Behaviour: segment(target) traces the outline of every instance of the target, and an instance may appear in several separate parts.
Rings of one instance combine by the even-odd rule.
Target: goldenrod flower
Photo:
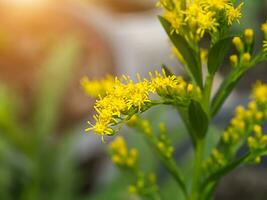
[[[132,149],[128,149],[124,139],[122,137],[118,136],[110,143],[111,154],[112,154],[111,158],[114,163],[119,166],[131,169],[136,167],[138,159],[138,153],[137,149],[133,148]]]
[[[264,104],[267,103],[267,85],[260,82],[257,82],[254,87],[252,93],[252,95],[256,100],[257,101],[260,103]]]
[[[234,6],[231,4],[226,5],[226,14],[228,25],[232,25],[234,21],[237,21],[239,23],[241,22],[239,21],[242,15],[241,13],[241,9],[244,4],[245,3],[241,3],[238,7],[234,8],[236,7],[232,7]]]
[[[225,8],[228,3],[229,5],[229,0],[204,0],[205,4],[211,8],[213,8],[221,10]]]
[[[172,27],[171,35],[174,32],[179,33],[180,30],[184,24],[184,22],[182,14],[180,11],[166,11],[164,15],[165,18],[171,23]]]
[[[267,39],[267,20],[266,22],[262,24],[261,29],[262,30],[264,34],[266,39]]]
[[[244,32],[244,36],[246,44],[251,45],[253,43],[254,37],[254,33],[253,29],[246,29]]]
[[[244,45],[240,37],[234,37],[232,41],[236,48],[239,52],[243,52],[244,50]]]
[[[231,55],[229,59],[232,67],[236,67],[238,63],[239,59],[238,61],[238,57],[235,53],[234,55]]]
[[[171,98],[175,98],[179,97],[179,101],[183,101],[184,96],[184,101],[188,101],[188,97],[192,97],[196,96],[200,94],[199,88],[192,85],[188,85],[181,77],[173,75],[167,75],[163,69],[163,75],[156,71],[154,76],[151,72],[150,74],[151,80],[149,81],[145,79],[141,80],[140,76],[138,74],[138,82],[136,83],[128,77],[124,76],[122,77],[121,81],[117,78],[112,79],[115,81],[110,82],[110,86],[105,86],[107,89],[105,96],[101,97],[95,102],[95,109],[97,113],[94,117],[95,121],[95,125],[90,123],[91,127],[86,129],[86,131],[93,131],[101,135],[110,135],[114,134],[112,126],[116,125],[125,119],[127,120],[133,115],[145,109],[148,104],[152,101],[149,97],[151,93],[157,93],[159,96]],[[87,81],[86,84],[91,85]],[[100,80],[99,84],[102,82]]]
[[[201,37],[203,37],[205,32],[208,31],[212,32],[216,32],[217,28],[218,24],[219,25],[215,17],[214,18],[215,14],[214,12],[209,12],[205,13],[199,13],[197,20],[198,27],[197,32],[197,34]]]
[[[224,9],[225,7],[229,2],[229,0],[203,0],[203,4],[205,5],[205,8],[214,8],[220,10]]]
[[[110,90],[113,86],[115,82],[115,80],[112,76],[108,76],[104,79],[100,80],[89,80],[88,77],[85,77],[81,79],[81,85],[83,88],[86,94],[92,97],[99,97],[99,95],[101,96],[105,96],[108,90]]]
[[[250,53],[244,53],[243,56],[243,60],[245,64],[249,63],[251,61],[251,57]]]

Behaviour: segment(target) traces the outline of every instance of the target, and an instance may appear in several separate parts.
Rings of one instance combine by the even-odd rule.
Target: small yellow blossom
[[[127,146],[123,138],[119,136],[117,136],[110,144],[109,146],[112,154],[111,158],[114,163],[122,167],[126,167],[130,169],[133,168],[135,168],[138,160],[138,153],[137,149],[133,148],[128,150]]]
[[[181,28],[184,24],[183,16],[182,16],[181,12],[170,11],[166,11],[164,15],[165,18],[170,22],[171,22],[172,27],[172,31],[170,32],[172,33],[174,32],[179,33],[179,32]]]
[[[251,57],[250,53],[244,53],[242,58],[243,58],[244,63],[249,63],[251,61]]]
[[[257,82],[253,88],[252,95],[256,100],[257,101],[260,103],[265,104],[267,103],[267,85],[260,82]]]
[[[234,37],[232,41],[236,48],[239,52],[243,52],[244,50],[244,45],[240,37]]]
[[[236,21],[239,23],[241,22],[239,21],[242,15],[241,14],[241,9],[244,4],[245,3],[241,3],[238,7],[234,8],[232,4],[229,3],[226,7],[226,15],[227,17],[228,25],[232,25],[234,21]]]
[[[263,32],[267,40],[267,20],[266,22],[262,24],[261,29]]]
[[[81,79],[81,85],[83,88],[86,94],[92,97],[99,97],[99,95],[101,96],[105,96],[108,90],[110,90],[113,86],[115,82],[114,78],[111,76],[107,76],[105,79],[101,80],[89,80],[88,77],[85,77]]]
[[[206,9],[209,8],[214,8],[220,10],[224,9],[225,7],[229,2],[229,0],[203,0],[203,3]]]
[[[203,37],[205,32],[207,31],[212,32],[216,32],[217,28],[217,27],[219,24],[214,16],[215,16],[215,13],[213,12],[209,12],[205,13],[199,13],[197,20],[198,28],[197,30],[197,34],[199,34],[201,38]]]
[[[253,43],[254,37],[254,33],[253,29],[247,29],[244,31],[244,35],[246,43],[246,44],[251,45]]]
[[[234,55],[231,55],[230,58],[230,62],[232,67],[236,67],[238,64],[238,57],[235,53]]]

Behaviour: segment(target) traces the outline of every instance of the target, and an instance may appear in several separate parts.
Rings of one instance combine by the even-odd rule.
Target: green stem
[[[197,140],[197,143],[195,151],[195,159],[193,175],[192,190],[190,200],[199,200],[200,193],[201,177],[202,165],[204,148],[204,139],[201,139]]]
[[[143,134],[145,137],[146,141],[156,153],[157,156],[159,156],[159,159],[163,165],[167,170],[173,177],[176,181],[182,192],[185,198],[187,198],[188,194],[184,179],[183,179],[180,171],[175,161],[172,157],[167,158],[157,147],[157,138],[152,134],[153,135],[148,135],[144,133]],[[138,127],[138,131],[143,132],[142,128]]]
[[[208,75],[206,79],[205,85],[204,96],[203,102],[204,106],[205,110],[206,108],[206,113],[209,113],[209,108],[211,96],[212,89],[214,77],[214,75]]]
[[[186,186],[183,178],[182,177],[180,170],[179,170],[175,161],[172,157],[168,158],[164,155],[158,150],[156,140],[155,140],[151,138],[146,138],[148,143],[152,146],[152,148],[156,151],[158,156],[159,156],[160,160],[163,165],[167,170],[173,177],[176,181],[182,192],[185,197],[186,199],[188,195],[188,194]]]

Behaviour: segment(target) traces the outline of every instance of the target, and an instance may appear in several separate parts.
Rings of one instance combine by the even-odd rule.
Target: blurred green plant
[[[20,105],[19,96],[1,82],[0,88],[0,199],[9,200],[34,200],[39,199],[48,200],[71,200],[78,198],[80,191],[80,175],[77,169],[76,149],[75,146],[76,136],[69,133],[74,132],[73,128],[66,131],[61,138],[57,138],[55,133],[59,118],[61,103],[68,85],[72,78],[74,68],[77,63],[78,56],[80,52],[80,44],[78,40],[74,38],[66,38],[54,45],[47,59],[40,68],[36,81],[33,87],[35,91],[33,112],[28,123],[22,122],[19,115]]]

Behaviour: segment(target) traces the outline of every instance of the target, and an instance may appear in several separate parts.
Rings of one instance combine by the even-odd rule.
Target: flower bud
[[[246,44],[251,45],[253,43],[254,37],[254,31],[251,29],[246,29],[244,32],[245,40]]]
[[[239,52],[243,52],[244,50],[244,45],[240,37],[234,37],[232,41],[236,48]]]
[[[263,32],[266,40],[267,38],[267,20],[264,24],[262,24],[261,29]]]
[[[238,56],[236,55],[231,55],[230,58],[230,63],[232,67],[236,67],[238,63]]]
[[[251,57],[250,53],[244,53],[243,56],[243,62],[247,64],[248,63],[251,61]]]

